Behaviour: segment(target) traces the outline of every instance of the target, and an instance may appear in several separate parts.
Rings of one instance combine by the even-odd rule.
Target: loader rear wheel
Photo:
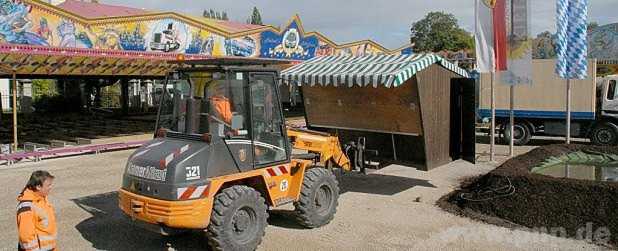
[[[245,186],[232,186],[224,190],[215,196],[213,208],[211,215],[210,223],[206,231],[209,243],[213,250],[255,250],[261,242],[264,235],[268,216],[264,198],[255,189]]]
[[[308,228],[316,228],[328,224],[334,217],[338,203],[339,191],[338,183],[334,174],[330,171],[321,167],[315,167],[308,170],[305,174],[299,201],[294,203],[296,215],[302,225]]]

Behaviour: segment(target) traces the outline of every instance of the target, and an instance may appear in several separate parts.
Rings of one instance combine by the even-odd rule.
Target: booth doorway
[[[451,81],[451,120],[450,140],[451,158],[454,160],[463,159],[472,163],[475,163],[475,147],[476,141],[475,124],[476,120],[475,115],[475,79],[458,78]]]

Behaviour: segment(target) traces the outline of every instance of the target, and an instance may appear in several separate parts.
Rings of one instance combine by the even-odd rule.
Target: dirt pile
[[[618,154],[618,147],[601,147],[578,145],[551,145],[535,149],[528,153],[509,160],[487,175],[466,181],[459,190],[453,192],[438,201],[438,205],[449,212],[463,215],[491,223],[511,227],[522,226],[564,237],[584,239],[601,244],[607,244],[614,245],[618,244],[618,183],[557,178],[531,173],[530,170],[552,156],[559,156],[578,151],[592,151],[601,153]]]

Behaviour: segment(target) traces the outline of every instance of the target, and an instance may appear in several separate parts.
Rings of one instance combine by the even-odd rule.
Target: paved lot
[[[498,250],[592,250],[601,248],[580,241],[570,240],[489,225],[449,214],[433,205],[438,198],[454,189],[462,178],[482,174],[494,168],[490,165],[482,163],[475,165],[459,161],[426,173],[409,167],[393,165],[367,176],[359,175],[346,175],[339,177],[342,189],[338,211],[334,221],[322,228],[310,230],[300,228],[289,216],[289,207],[272,211],[265,237],[260,250]],[[15,215],[15,199],[32,171],[39,169],[48,170],[58,178],[50,199],[56,207],[59,224],[59,244],[62,250],[199,250],[208,248],[201,233],[193,233],[174,238],[165,238],[134,227],[125,220],[117,206],[116,191],[120,185],[123,168],[130,151],[117,152],[44,161],[40,163],[27,163],[8,168],[0,165],[0,182],[4,191],[0,195],[0,226],[4,226],[5,230],[0,232],[0,247],[13,251],[16,244]]]

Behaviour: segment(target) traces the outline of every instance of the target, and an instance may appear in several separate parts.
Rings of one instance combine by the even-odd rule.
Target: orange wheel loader
[[[119,196],[119,207],[134,223],[166,235],[182,230],[203,230],[211,247],[216,250],[252,250],[258,247],[265,232],[269,208],[293,203],[299,223],[308,228],[320,227],[331,222],[336,211],[339,189],[332,167],[350,171],[353,166],[340,145],[337,137],[314,131],[286,128],[277,87],[278,72],[272,65],[280,63],[274,60],[228,59],[210,59],[212,60],[186,61],[167,76],[157,118],[155,138],[134,152],[128,159]],[[306,154],[292,155],[293,148],[305,150]]]

